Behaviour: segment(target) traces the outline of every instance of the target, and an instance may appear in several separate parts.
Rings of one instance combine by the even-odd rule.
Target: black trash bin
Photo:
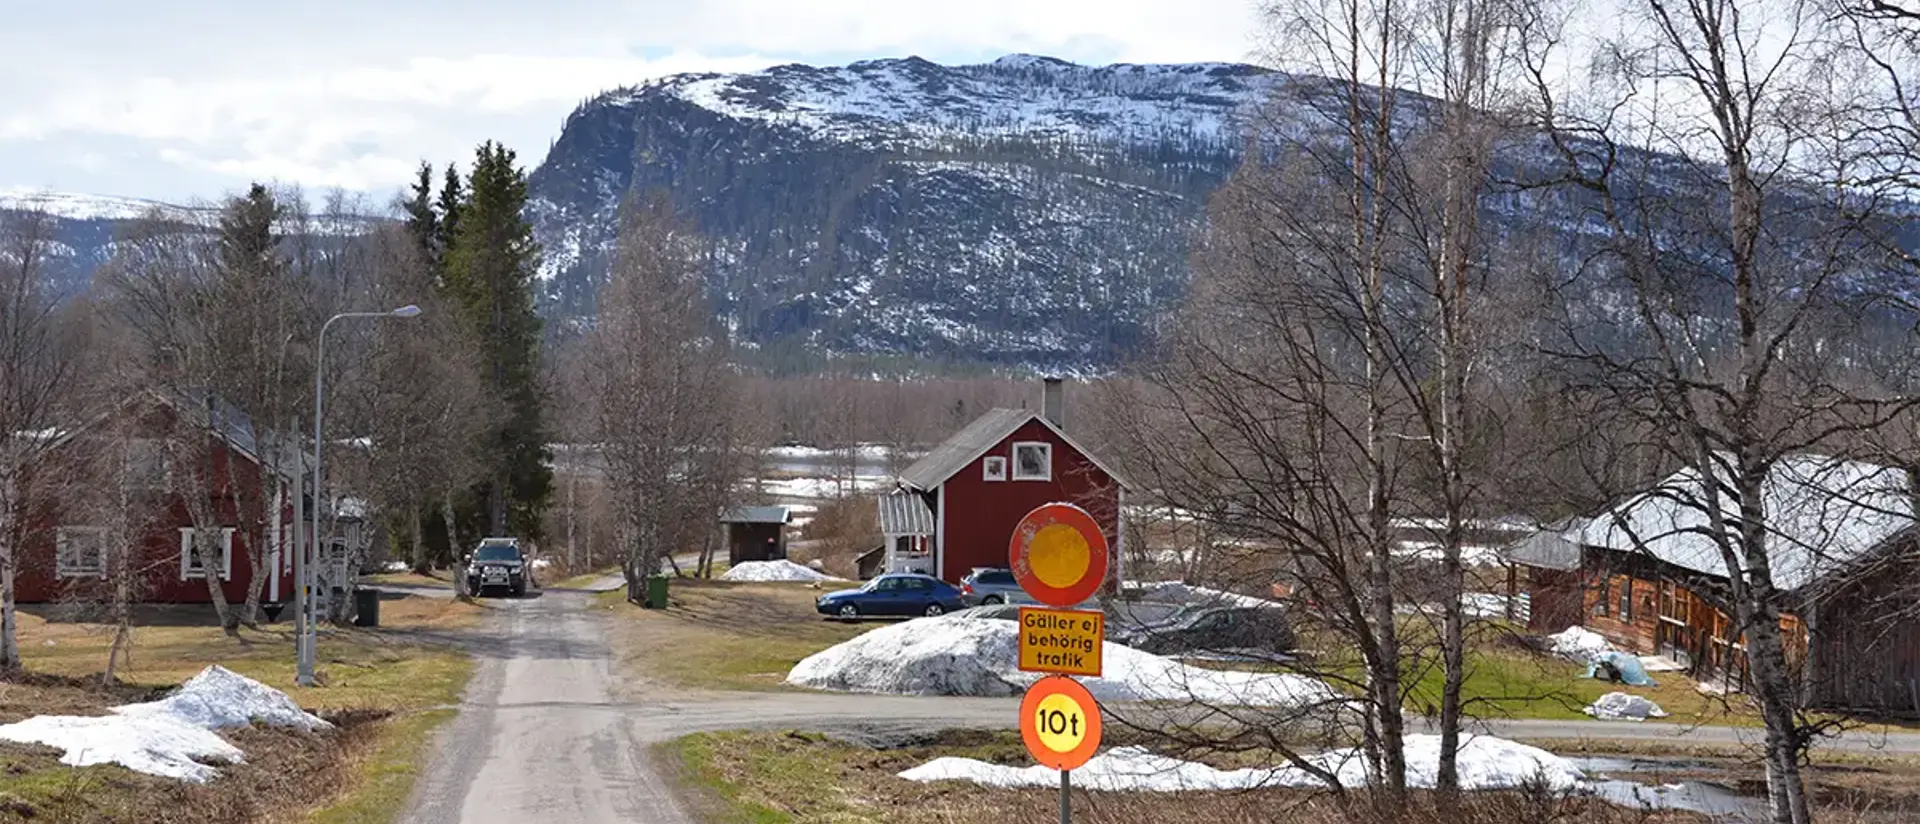
[[[354,625],[361,627],[375,627],[379,625],[379,594],[378,590],[367,588],[356,588],[355,593],[355,614]]]

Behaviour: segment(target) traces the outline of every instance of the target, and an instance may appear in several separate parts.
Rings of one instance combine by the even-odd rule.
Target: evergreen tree
[[[437,275],[442,265],[444,248],[441,235],[441,220],[435,209],[431,164],[423,161],[418,172],[418,176],[412,187],[412,197],[404,205],[407,216],[406,224],[408,232],[420,254],[420,260],[426,264],[429,270]]]
[[[490,393],[509,410],[502,423],[480,445],[491,468],[489,480],[476,490],[491,534],[537,537],[552,482],[537,365],[542,323],[534,311],[533,284],[539,251],[523,213],[528,190],[525,173],[515,166],[515,153],[490,141],[478,148],[465,197],[454,208],[443,210],[442,225],[454,225],[453,241],[447,252],[445,281],[449,296],[478,334]]]
[[[439,198],[439,224],[437,228],[438,246],[440,255],[434,259],[440,266],[444,267],[446,257],[452,248],[458,231],[462,208],[466,196],[463,191],[462,180],[455,165],[450,163],[446,169],[443,186]]]

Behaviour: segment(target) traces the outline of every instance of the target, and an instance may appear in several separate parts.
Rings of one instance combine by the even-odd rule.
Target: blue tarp
[[[1634,686],[1655,686],[1654,680],[1648,675],[1639,659],[1635,656],[1615,650],[1610,650],[1594,657],[1585,675],[1588,678],[1604,677],[1608,680],[1617,680],[1623,683]],[[1601,672],[1607,667],[1611,667],[1612,673]]]

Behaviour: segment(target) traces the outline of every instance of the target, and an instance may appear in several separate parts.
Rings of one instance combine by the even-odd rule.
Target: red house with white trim
[[[1022,517],[1043,504],[1061,502],[1076,504],[1093,516],[1109,541],[1111,581],[1121,580],[1123,537],[1121,516],[1127,481],[1066,433],[1064,384],[1058,378],[1045,380],[1041,411],[1000,408],[987,412],[903,471],[892,490],[878,498],[878,517],[887,542],[878,552],[881,572],[923,572],[956,583],[976,567],[1006,567],[1012,534]]]
[[[135,584],[134,599],[145,602],[210,603],[204,571],[191,550],[197,510],[213,520],[200,528],[218,531],[220,589],[229,603],[242,604],[256,575],[264,575],[261,603],[280,603],[292,598],[293,502],[275,492],[270,502],[261,497],[272,472],[289,481],[277,488],[296,488],[302,460],[292,455],[278,461],[263,459],[259,435],[245,415],[225,402],[206,396],[197,399],[156,391],[139,394],[112,411],[58,436],[31,473],[15,585],[16,599],[26,604],[103,598],[110,567],[123,563]],[[258,572],[253,567],[247,536],[256,534],[272,543]],[[207,449],[182,449],[180,432],[205,431]],[[116,540],[131,541],[133,552],[109,553]],[[241,510],[255,500],[256,524]],[[206,496],[202,507],[190,496]]]

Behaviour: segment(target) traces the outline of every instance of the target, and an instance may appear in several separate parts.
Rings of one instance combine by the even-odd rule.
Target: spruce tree
[[[515,153],[490,141],[479,146],[463,201],[442,213],[442,226],[454,225],[453,240],[446,257],[446,288],[480,339],[490,392],[507,408],[507,414],[481,446],[484,460],[492,466],[489,480],[477,490],[491,534],[537,537],[552,482],[538,373],[541,321],[535,313],[533,289],[539,251],[523,213],[528,190],[524,172],[515,166]]]
[[[441,236],[441,221],[435,209],[433,185],[433,167],[423,160],[411,190],[412,196],[404,205],[407,216],[406,227],[420,254],[420,259],[437,276],[441,266],[444,249]]]
[[[462,180],[455,165],[450,162],[446,170],[442,189],[439,198],[439,224],[437,228],[438,246],[441,255],[435,259],[444,267],[446,256],[452,248],[457,234],[462,209],[466,196],[463,191]]]

